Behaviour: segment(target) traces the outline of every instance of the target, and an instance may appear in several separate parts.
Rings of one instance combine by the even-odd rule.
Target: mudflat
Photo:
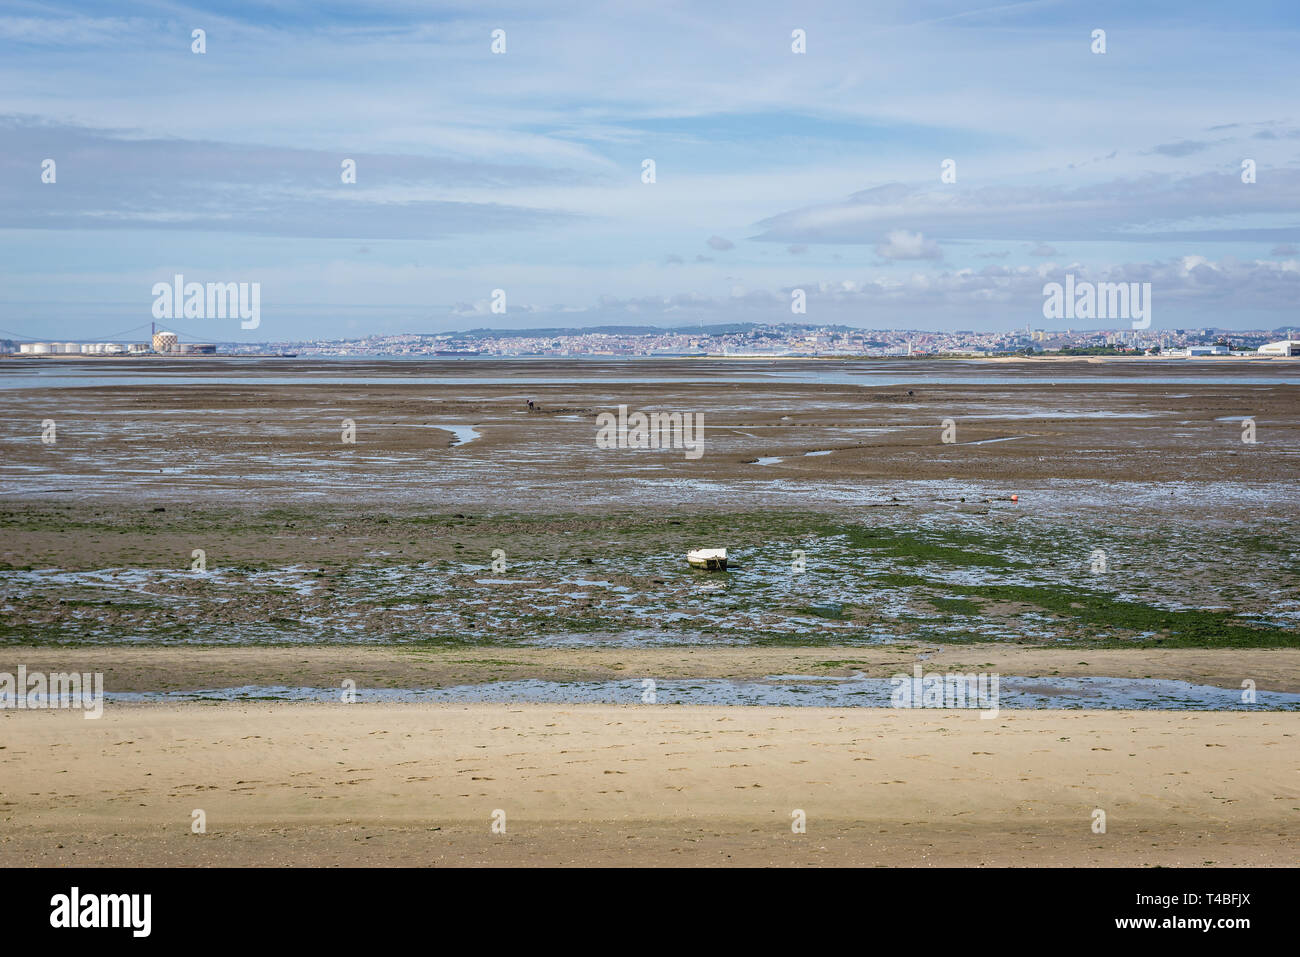
[[[674,360],[490,361],[122,360],[101,363],[13,360],[0,371],[13,386],[0,391],[6,493],[78,502],[238,504],[365,501],[569,512],[633,506],[683,508],[855,506],[894,501],[934,504],[1018,491],[1027,507],[1066,515],[1097,507],[1120,513],[1213,505],[1214,511],[1254,509],[1294,492],[1300,435],[1300,376],[1295,362],[1208,363],[1128,360],[1057,362]],[[595,447],[596,417],[621,405],[637,410],[697,413],[703,417],[705,454],[692,460],[681,450],[603,450]],[[1257,442],[1244,445],[1240,418],[1256,421]],[[57,444],[40,443],[42,421],[56,422]],[[953,442],[941,442],[944,419],[954,421]]]

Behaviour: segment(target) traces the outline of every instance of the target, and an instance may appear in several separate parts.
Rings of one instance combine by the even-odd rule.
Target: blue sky
[[[181,272],[190,281],[261,283],[263,325],[253,333],[228,320],[192,320],[185,331],[213,340],[277,340],[477,327],[805,320],[863,326],[944,329],[1044,328],[1042,285],[1065,276],[1152,282],[1152,327],[1300,325],[1300,118],[1295,82],[1300,15],[1294,3],[1026,2],[527,4],[348,3],[180,4],[18,3],[0,5],[0,329],[31,338],[101,339],[151,321],[152,284]],[[807,290],[807,315],[790,314],[793,288]],[[488,310],[493,289],[507,291],[506,315]],[[206,30],[207,53],[191,52],[191,30]],[[357,183],[341,183],[340,163],[356,160]],[[1106,54],[1091,52],[1093,29],[1106,30]],[[791,52],[792,30],[806,31],[807,53]],[[643,159],[655,159],[657,182],[641,183]],[[490,52],[494,29],[506,31],[506,54]],[[940,182],[941,162],[956,161],[956,183]],[[57,162],[54,184],[40,181],[45,158]],[[1257,182],[1241,182],[1244,159],[1255,160]]]

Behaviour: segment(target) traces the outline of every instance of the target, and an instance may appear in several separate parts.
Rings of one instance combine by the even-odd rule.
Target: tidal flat
[[[11,363],[0,374],[0,642],[28,645],[374,645],[530,647],[831,647],[933,643],[1086,648],[1290,648],[1300,643],[1300,535],[1292,518],[1300,483],[1300,398],[1294,363],[1255,363],[1238,383],[1219,365],[1132,361],[1008,363],[861,360],[429,361],[197,360]],[[598,449],[596,416],[618,407],[695,413],[704,423],[704,454],[696,461],[673,449]],[[727,573],[692,572],[684,553],[694,547],[727,547]],[[57,441],[41,441],[43,421],[57,423]],[[1254,442],[1243,441],[1243,419],[1255,422]]]
[[[647,863],[1056,865],[1289,865],[1295,841],[1294,753],[1300,698],[1299,394],[1294,363],[1208,364],[685,361],[377,362],[127,360],[124,364],[35,362],[0,371],[0,672],[102,673],[106,699],[100,721],[73,711],[0,709],[0,773],[59,784],[4,789],[0,864],[591,864]],[[596,416],[619,407],[703,415],[705,453],[596,447]],[[999,709],[893,706],[893,678],[917,675],[999,677]],[[727,572],[692,571],[687,550],[727,547]],[[816,843],[790,844],[790,808],[807,808]],[[496,841],[485,824],[498,807],[510,812],[511,841]],[[193,807],[210,813],[206,838],[189,833]],[[1090,829],[1096,807],[1113,813],[1108,837]],[[56,424],[57,442],[41,442],[45,419]]]
[[[1300,598],[1295,589],[1300,541],[1294,525],[1278,524],[1251,536],[1234,527],[1177,522],[1080,528],[1005,502],[973,508],[905,505],[859,512],[711,511],[556,515],[443,513],[395,506],[362,515],[347,506],[241,509],[204,506],[82,508],[0,504],[0,526],[8,542],[0,566],[0,639],[25,644],[390,644],[562,646],[747,645],[827,646],[938,642],[1097,647],[1300,648]],[[683,559],[688,548],[716,544],[729,547],[730,566],[725,574],[693,571]]]

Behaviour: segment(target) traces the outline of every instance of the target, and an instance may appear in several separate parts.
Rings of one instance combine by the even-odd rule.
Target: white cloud
[[[876,245],[874,250],[877,255],[887,260],[911,260],[926,259],[937,260],[942,258],[942,252],[936,242],[924,238],[921,233],[911,233],[905,230],[894,230],[889,233],[885,241]]]

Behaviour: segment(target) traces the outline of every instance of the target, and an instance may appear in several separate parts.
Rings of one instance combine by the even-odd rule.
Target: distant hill
[[[620,335],[693,334],[710,336],[743,334],[752,332],[803,331],[813,330],[840,331],[851,331],[849,326],[819,325],[800,323],[778,324],[731,323],[698,326],[689,324],[672,327],[665,327],[642,325],[611,325],[584,327],[556,327],[516,329],[479,328],[427,336],[431,338],[539,338],[597,334]]]

